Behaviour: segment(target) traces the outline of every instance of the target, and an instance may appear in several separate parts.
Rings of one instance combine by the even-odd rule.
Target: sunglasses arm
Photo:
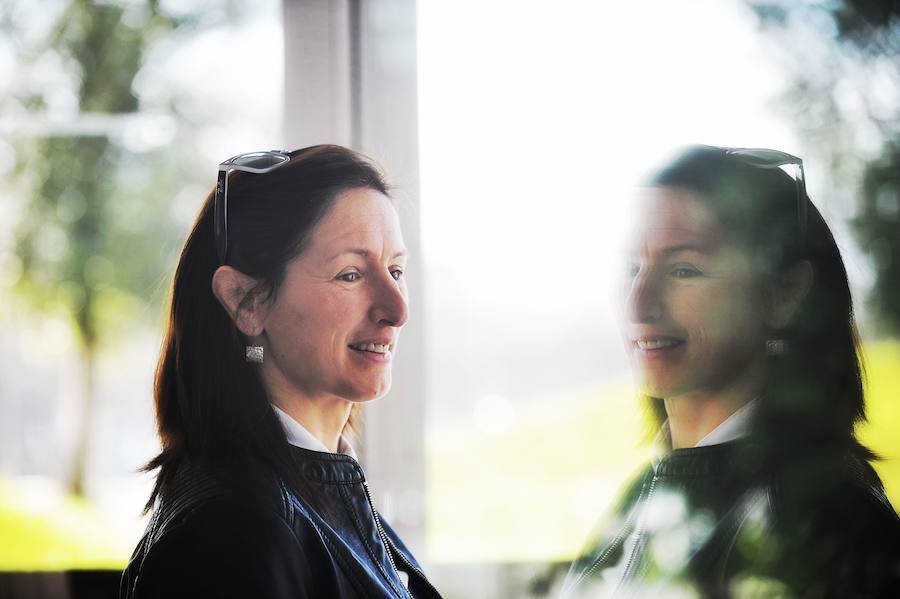
[[[226,256],[228,239],[227,222],[228,224],[227,212],[228,170],[220,167],[218,174],[215,193],[214,213],[215,217],[215,234],[217,250],[219,257],[220,263],[224,264]]]

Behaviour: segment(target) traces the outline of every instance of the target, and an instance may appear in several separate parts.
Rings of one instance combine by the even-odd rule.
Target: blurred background
[[[379,507],[397,527],[447,598],[546,597],[620,484],[646,457],[645,428],[619,341],[612,285],[618,262],[615,249],[626,208],[641,175],[677,146],[692,143],[780,149],[804,157],[810,195],[832,226],[847,263],[864,338],[869,406],[861,437],[884,458],[876,465],[896,506],[900,497],[900,2],[872,0],[659,0],[637,3],[564,0],[104,0],[2,0],[0,15],[0,567],[0,587],[40,596],[108,596],[146,524],[141,515],[153,478],[137,471],[158,451],[150,390],[169,283],[181,244],[222,160],[239,152],[333,142],[358,148],[382,162],[393,181],[413,262],[410,276],[413,316],[404,333],[392,393],[367,410],[361,455]]]

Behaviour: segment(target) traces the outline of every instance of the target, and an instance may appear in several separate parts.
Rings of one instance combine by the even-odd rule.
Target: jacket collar
[[[311,450],[295,446],[291,446],[291,452],[300,468],[301,473],[304,478],[316,482],[332,484],[365,483],[365,476],[361,466],[355,458],[345,454],[324,452]]]
[[[654,474],[658,477],[693,477],[718,476],[739,468],[745,468],[752,470],[759,466],[758,460],[753,457],[758,454],[753,449],[754,445],[746,439],[740,439],[715,445],[677,449],[671,451],[663,456],[654,458],[651,462]]]

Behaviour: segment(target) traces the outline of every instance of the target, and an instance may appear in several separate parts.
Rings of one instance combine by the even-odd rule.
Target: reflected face
[[[263,335],[265,362],[261,365],[263,377],[269,387],[312,398],[331,397],[357,402],[375,399],[386,394],[391,385],[391,368],[400,330],[408,318],[407,294],[404,276],[406,252],[396,211],[387,197],[372,189],[360,188],[346,191],[336,198],[333,205],[313,231],[306,249],[287,265],[284,280],[266,314]]]
[[[641,378],[645,393],[654,397],[713,396],[735,384],[753,368],[760,367],[764,361],[764,299],[761,286],[754,276],[750,256],[733,242],[716,216],[697,195],[686,190],[662,187],[643,190],[639,200],[639,211],[626,253],[626,271],[622,286],[624,321],[623,332],[627,348]]]

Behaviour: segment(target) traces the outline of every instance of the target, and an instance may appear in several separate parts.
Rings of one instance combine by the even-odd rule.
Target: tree
[[[785,95],[786,105],[801,136],[809,144],[810,152],[820,154],[837,184],[831,196],[855,198],[851,227],[873,268],[874,280],[868,299],[871,329],[879,335],[900,335],[900,304],[897,300],[900,289],[900,101],[900,0],[844,0],[812,2],[766,1],[750,0],[749,4],[756,14],[763,29],[783,51],[782,56],[793,76]]]
[[[99,346],[125,320],[144,313],[170,257],[166,254],[176,234],[167,207],[175,189],[172,178],[179,176],[171,161],[180,159],[167,153],[134,151],[117,133],[123,124],[141,118],[134,84],[149,45],[182,24],[162,13],[155,0],[129,6],[91,0],[72,0],[58,17],[46,37],[30,48],[20,35],[22,24],[14,20],[32,17],[23,3],[11,8],[4,23],[5,32],[19,44],[20,55],[30,60],[36,69],[48,61],[63,63],[66,76],[18,90],[19,97],[5,99],[24,115],[40,115],[46,110],[48,94],[70,93],[77,101],[77,114],[83,125],[57,132],[50,128],[39,137],[21,136],[13,140],[17,156],[17,173],[27,194],[24,215],[15,230],[16,250],[23,272],[15,287],[37,313],[66,314],[77,333],[82,375],[81,398],[69,484],[73,493],[83,495],[95,389],[96,358]],[[93,116],[85,127],[84,114]],[[171,173],[167,179],[154,173]]]

